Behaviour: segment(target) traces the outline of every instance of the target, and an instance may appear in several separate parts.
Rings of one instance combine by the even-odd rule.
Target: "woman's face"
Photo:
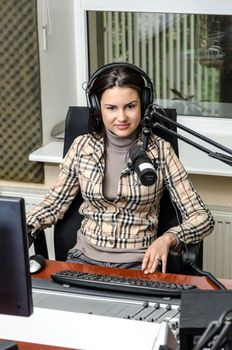
[[[127,137],[136,130],[139,125],[141,118],[141,103],[140,98],[138,93],[135,89],[127,87],[121,87],[116,86],[108,89],[103,92],[100,103],[103,122],[106,128],[116,135],[123,137]]]

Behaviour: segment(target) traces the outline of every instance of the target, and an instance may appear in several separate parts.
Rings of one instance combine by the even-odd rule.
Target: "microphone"
[[[133,144],[129,150],[129,155],[131,159],[132,163],[132,166],[134,170],[137,174],[141,182],[144,186],[150,186],[154,184],[156,182],[157,178],[156,172],[151,160],[149,158],[146,153],[142,147],[136,144]]]

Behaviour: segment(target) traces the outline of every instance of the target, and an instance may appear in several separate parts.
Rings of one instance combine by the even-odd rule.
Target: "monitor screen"
[[[29,268],[29,260],[28,243],[26,227],[25,210],[24,198],[5,196],[0,196],[0,282],[0,313],[12,315],[27,316],[31,315],[33,311],[32,297],[31,278]]]

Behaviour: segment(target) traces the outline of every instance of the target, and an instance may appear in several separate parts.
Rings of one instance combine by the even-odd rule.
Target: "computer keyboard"
[[[69,270],[65,270],[54,273],[50,277],[56,282],[65,285],[71,286],[86,287],[86,288],[108,290],[116,292],[122,292],[142,294],[152,295],[159,296],[170,296],[179,297],[183,291],[191,289],[197,289],[197,287],[191,284],[183,284],[172,282],[165,282],[153,280],[148,280],[140,278],[132,278],[123,276],[113,275],[108,275],[91,273],[87,273]]]

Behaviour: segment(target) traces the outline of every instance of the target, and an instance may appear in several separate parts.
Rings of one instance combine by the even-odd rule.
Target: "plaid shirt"
[[[157,180],[154,185],[146,187],[142,185],[136,173],[128,167],[123,170],[120,177],[117,196],[112,202],[103,197],[103,183],[105,166],[104,147],[104,138],[97,140],[88,134],[75,139],[69,151],[60,166],[60,173],[57,181],[42,203],[35,207],[27,216],[27,223],[36,229],[42,229],[52,225],[62,218],[80,188],[84,200],[79,212],[84,216],[81,227],[83,233],[95,246],[110,248],[147,248],[155,239],[157,234],[158,218],[161,197],[165,186],[169,189],[172,199],[180,210],[183,220],[182,225],[171,228],[168,232],[175,234],[182,241],[189,243],[195,243],[202,239],[212,231],[214,224],[213,218],[194,189],[183,166],[169,143],[154,135],[150,137],[147,149],[148,157],[156,161]]]

